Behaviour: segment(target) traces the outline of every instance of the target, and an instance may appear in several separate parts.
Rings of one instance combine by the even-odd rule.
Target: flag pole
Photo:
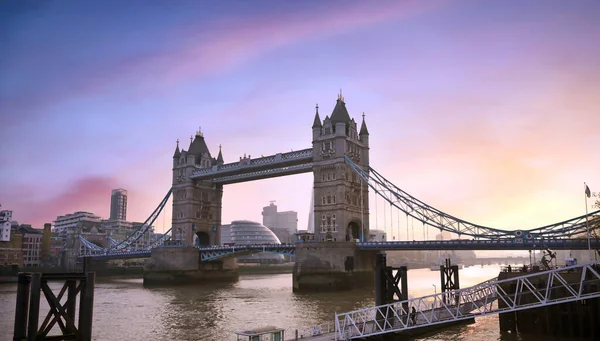
[[[589,188],[585,182],[584,183],[584,196],[585,200],[586,216],[586,227],[587,231],[588,249],[589,257],[590,261],[593,261],[592,256],[590,238],[590,234],[588,216],[588,211],[587,200],[589,189]]]

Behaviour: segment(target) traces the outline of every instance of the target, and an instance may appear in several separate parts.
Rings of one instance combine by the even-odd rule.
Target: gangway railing
[[[347,340],[383,334],[401,332],[407,330],[471,319],[475,317],[529,309],[558,304],[600,297],[600,276],[598,272],[600,261],[586,264],[577,265],[500,280],[490,280],[471,287],[363,309],[335,315],[335,340]],[[493,305],[494,301],[504,304]],[[507,288],[513,288],[514,292]]]

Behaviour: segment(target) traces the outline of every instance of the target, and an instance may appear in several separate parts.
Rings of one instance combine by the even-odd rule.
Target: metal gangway
[[[598,272],[600,261],[529,274],[502,280],[493,279],[468,288],[449,291],[379,306],[362,309],[335,315],[335,339],[341,341],[397,332],[472,319],[476,317],[523,310],[600,297],[600,276]],[[497,300],[499,304],[492,304]]]

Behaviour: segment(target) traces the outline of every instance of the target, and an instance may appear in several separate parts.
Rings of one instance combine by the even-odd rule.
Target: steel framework
[[[116,245],[112,247],[108,250],[109,252],[113,251],[117,251],[125,249],[129,247],[143,236],[150,228],[165,206],[172,193],[172,188],[168,192],[158,206],[142,225],[135,230],[132,234]]]
[[[303,164],[312,163],[312,158],[313,148],[309,148],[301,150],[286,153],[282,153],[254,159],[246,158],[236,162],[204,168],[199,168],[192,173],[191,178],[197,180],[213,180],[217,178],[240,175],[246,173],[262,170],[270,170]]]
[[[586,219],[598,214],[600,210],[591,213],[553,224],[532,229],[510,230],[505,230],[478,225],[455,217],[439,210],[421,201],[399,188],[372,168],[364,169],[345,156],[345,161],[358,176],[374,190],[376,194],[404,213],[423,223],[438,229],[457,234],[458,236],[465,235],[483,239],[494,239],[512,237],[528,240],[536,239],[541,237],[548,238],[563,238],[586,232]]]
[[[268,252],[289,255],[295,255],[295,245],[291,244],[257,244],[253,245],[224,246],[204,247],[199,248],[201,256],[201,261],[207,261],[232,256],[236,256],[259,252]]]
[[[528,309],[600,297],[600,276],[598,272],[600,261],[558,269],[535,273],[503,280],[493,279],[468,288],[435,294],[335,315],[335,340],[345,340],[390,333],[396,333],[411,329],[475,318],[474,317]],[[503,303],[502,307],[492,304],[497,300]],[[576,276],[576,280],[567,280]]]

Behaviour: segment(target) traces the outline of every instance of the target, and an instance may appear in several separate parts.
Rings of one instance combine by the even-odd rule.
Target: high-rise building
[[[6,242],[10,241],[11,225],[12,215],[12,211],[4,210],[5,211],[0,211],[0,241]]]
[[[291,211],[277,212],[277,206],[272,201],[269,206],[263,207],[263,225],[269,228],[278,238],[283,243],[295,243],[295,235],[297,232],[297,224],[298,220],[296,211]]]
[[[126,220],[127,202],[127,191],[124,189],[116,189],[112,190],[111,197],[110,220]]]

